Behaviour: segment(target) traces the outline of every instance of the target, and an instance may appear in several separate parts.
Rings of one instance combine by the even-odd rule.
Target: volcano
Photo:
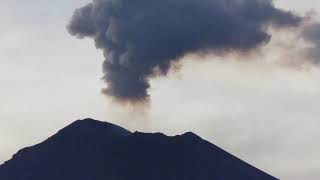
[[[43,142],[34,146],[22,149],[9,160],[0,166],[0,179],[3,180],[275,180],[277,179],[252,166],[190,132],[180,135],[170,137],[160,133],[151,133],[131,132],[118,126],[105,122],[98,121],[91,119],[77,120]]]

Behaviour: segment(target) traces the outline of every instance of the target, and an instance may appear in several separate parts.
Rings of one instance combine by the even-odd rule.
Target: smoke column
[[[121,102],[145,102],[149,100],[148,90],[150,86],[149,79],[156,75],[166,75],[170,69],[172,64],[178,61],[183,56],[190,53],[195,54],[211,53],[221,55],[231,52],[247,53],[270,41],[271,35],[265,30],[270,26],[274,28],[288,28],[298,26],[303,19],[291,12],[282,10],[275,7],[272,0],[92,0],[94,1],[76,10],[68,26],[68,31],[73,35],[79,38],[89,37],[93,39],[97,48],[103,50],[105,60],[103,64],[103,80],[108,84],[107,88],[103,89],[103,93]]]

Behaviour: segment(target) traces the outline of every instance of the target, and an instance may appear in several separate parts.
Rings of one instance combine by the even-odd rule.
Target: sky
[[[24,1],[12,0],[0,0],[0,101],[0,163],[6,161],[21,148],[39,143],[73,121],[89,117],[118,124],[133,131],[155,132],[160,131],[170,135],[180,134],[187,131],[192,131],[253,165],[281,179],[288,180],[298,180],[302,179],[317,180],[320,176],[320,133],[319,128],[320,106],[320,67],[297,65],[301,57],[296,49],[300,47],[299,41],[291,33],[278,31],[274,33],[270,44],[263,48],[261,53],[247,57],[219,57],[208,55],[203,57],[188,55],[182,59],[182,66],[179,71],[170,73],[165,77],[151,79],[152,86],[149,92],[152,99],[149,109],[142,111],[130,106],[123,107],[101,94],[101,87],[105,86],[101,79],[103,75],[101,65],[104,59],[101,51],[96,49],[92,40],[88,39],[80,40],[73,37],[68,33],[66,27],[75,9],[86,4],[89,0],[67,0],[63,1],[35,0]],[[284,9],[291,10],[303,15],[311,10],[320,12],[320,1],[312,0],[277,0],[275,5]],[[193,62],[200,59],[201,63]]]

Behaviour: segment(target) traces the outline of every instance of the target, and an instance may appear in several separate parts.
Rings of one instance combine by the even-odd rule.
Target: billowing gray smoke
[[[301,18],[289,12],[274,7],[273,0],[93,0],[93,2],[75,11],[68,28],[70,33],[78,38],[89,37],[94,39],[96,47],[103,50],[105,58],[103,66],[104,80],[109,86],[102,92],[121,101],[135,102],[148,100],[149,96],[147,91],[150,86],[148,79],[155,75],[155,69],[157,69],[157,75],[166,75],[170,69],[171,65],[184,55],[190,53],[217,53],[222,54],[230,52],[247,52],[253,50],[269,41],[271,37],[266,31],[267,27],[272,26],[277,28],[297,26],[300,22]]]

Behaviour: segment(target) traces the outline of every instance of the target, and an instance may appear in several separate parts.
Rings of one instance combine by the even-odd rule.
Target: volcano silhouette
[[[275,180],[277,179],[246,163],[216,146],[189,132],[178,136],[170,137],[160,133],[153,134],[149,133],[131,132],[118,126],[106,122],[102,122],[90,119],[76,121],[63,129],[45,141],[37,145],[20,150],[13,158],[0,166],[0,180]]]

